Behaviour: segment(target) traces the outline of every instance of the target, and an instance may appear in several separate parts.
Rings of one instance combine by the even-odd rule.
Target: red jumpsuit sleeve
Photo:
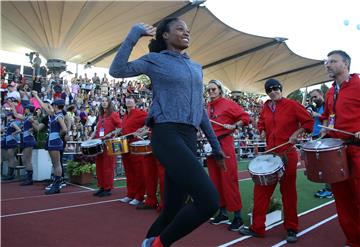
[[[117,112],[113,112],[112,115],[112,119],[113,125],[117,128],[121,128],[123,127],[122,123],[122,119],[121,121],[119,114]]]
[[[234,104],[233,102],[232,107],[229,108],[229,112],[236,121],[237,122],[241,120],[242,120],[243,124],[244,125],[248,125],[250,121],[250,118],[248,113],[244,111],[244,109],[242,107],[235,103]]]
[[[304,106],[299,103],[295,101],[294,100],[296,107],[297,115],[297,119],[299,122],[302,128],[303,128],[309,133],[313,132],[314,120],[311,116],[307,111]]]

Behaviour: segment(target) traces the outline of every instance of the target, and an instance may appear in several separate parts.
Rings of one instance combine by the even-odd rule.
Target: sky
[[[353,73],[360,73],[360,0],[296,0],[273,0],[269,1],[263,0],[207,0],[204,5],[221,20],[226,24],[240,31],[251,34],[268,37],[284,37],[288,39],[286,43],[292,51],[301,56],[314,59],[326,59],[328,53],[333,50],[343,50],[349,54],[352,60],[350,71]]]

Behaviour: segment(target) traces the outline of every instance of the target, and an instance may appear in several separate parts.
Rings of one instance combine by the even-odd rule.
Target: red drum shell
[[[302,156],[305,162],[306,174],[309,180],[314,182],[321,183],[329,183],[329,184],[338,182],[343,181],[349,178],[349,170],[348,166],[346,150],[346,146],[341,144],[337,146],[326,148],[319,150],[313,148],[309,148],[305,146],[302,147]]]

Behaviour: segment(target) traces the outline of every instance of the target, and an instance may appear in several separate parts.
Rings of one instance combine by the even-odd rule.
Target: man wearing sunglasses
[[[298,225],[297,206],[296,175],[298,156],[297,151],[294,145],[298,140],[298,136],[305,132],[311,133],[314,125],[314,120],[301,104],[293,100],[282,97],[282,91],[283,87],[279,81],[275,79],[268,79],[265,84],[265,90],[270,99],[266,101],[261,111],[258,123],[258,128],[262,138],[266,138],[267,150],[271,149],[285,143],[289,144],[277,148],[272,152],[281,157],[284,156],[287,161],[284,174],[280,181],[280,189],[282,196],[282,200],[284,211],[284,227],[287,232],[286,242],[294,244],[297,240]],[[244,228],[240,229],[240,234],[245,235],[250,235],[256,237],[264,237],[265,233],[265,223],[266,213],[273,193],[277,184],[270,185],[254,185],[254,193],[253,224],[248,228]]]
[[[223,92],[222,83],[217,80],[211,80],[208,85],[207,89],[209,94],[210,100],[208,107],[208,114],[214,131],[227,158],[225,160],[226,170],[220,169],[215,160],[211,156],[207,158],[207,162],[209,175],[217,190],[220,196],[220,209],[218,214],[210,222],[211,224],[216,225],[229,222],[227,211],[234,212],[234,217],[231,223],[228,227],[228,230],[233,231],[238,231],[243,225],[240,211],[242,207],[241,197],[239,192],[238,179],[237,163],[234,144],[234,140],[232,134],[237,127],[249,124],[249,115],[245,112],[241,106],[230,100],[223,97]]]

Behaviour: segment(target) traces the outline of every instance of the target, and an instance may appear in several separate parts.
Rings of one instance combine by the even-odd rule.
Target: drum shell
[[[95,156],[99,154],[103,153],[103,145],[102,143],[98,143],[98,144],[90,146],[81,146],[81,151],[84,156],[88,156],[90,157]]]
[[[152,153],[152,149],[151,144],[150,142],[143,143],[140,141],[141,142],[136,142],[130,143],[129,147],[130,151],[131,154],[140,155],[145,155],[150,154]]]
[[[269,174],[253,174],[250,170],[250,174],[255,184],[264,186],[276,184],[284,174],[285,170],[284,167],[281,167],[273,173]]]
[[[330,183],[328,184],[339,182],[345,180],[349,178],[349,170],[347,160],[346,150],[346,146],[342,145],[342,146],[326,149],[320,150],[302,149],[302,159],[305,161],[306,173],[307,176],[310,181],[318,183]]]
[[[128,140],[125,138],[114,138],[116,139],[107,140],[106,143],[107,151],[109,155],[119,155],[130,152],[129,151]]]

